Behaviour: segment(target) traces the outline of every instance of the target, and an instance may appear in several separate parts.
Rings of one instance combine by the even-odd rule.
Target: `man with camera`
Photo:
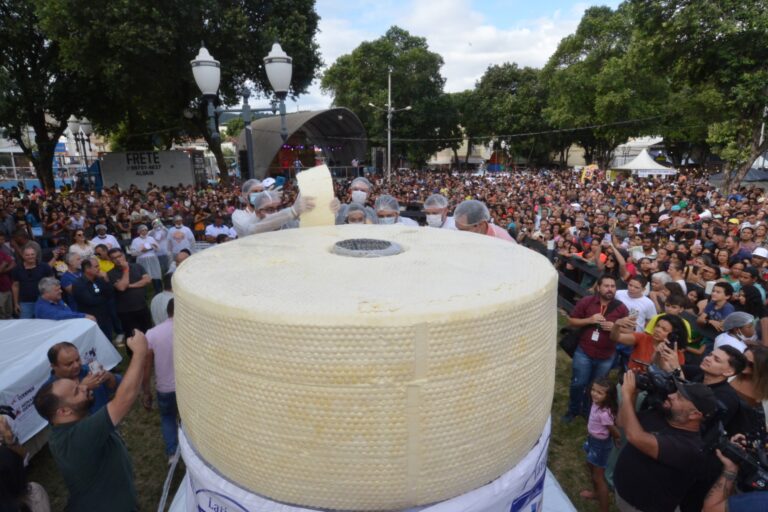
[[[706,424],[702,430],[702,435],[708,439],[714,434],[718,423],[724,426],[726,432],[732,433],[732,423],[740,408],[739,398],[735,391],[728,383],[729,378],[739,374],[746,366],[746,357],[736,348],[725,345],[712,352],[704,358],[699,366],[689,365],[681,366],[668,346],[659,347],[660,364],[663,369],[670,372],[680,370],[680,376],[690,382],[702,383],[711,389],[718,402],[717,422]],[[697,512],[701,509],[705,494],[717,477],[720,470],[720,464],[711,450],[705,453],[700,470],[700,476],[687,493],[681,505],[682,512]]]
[[[718,448],[715,453],[722,464],[723,469],[718,478],[709,490],[703,503],[702,512],[751,512],[761,510],[768,510],[768,491],[750,492],[734,495],[736,488],[736,483],[740,468],[738,464],[725,455]],[[736,450],[744,451],[737,447]]]
[[[687,383],[674,379],[676,392],[669,394],[663,405],[662,410],[652,409],[636,413],[634,408],[637,392],[635,372],[629,371],[625,374],[621,392],[622,398],[617,424],[625,431],[627,443],[621,450],[615,468],[614,479],[617,506],[622,512],[649,511],[671,512],[676,509],[691,486],[695,483],[703,458],[702,448],[704,444],[700,432],[701,424],[717,412],[717,401],[711,389],[702,383]]]

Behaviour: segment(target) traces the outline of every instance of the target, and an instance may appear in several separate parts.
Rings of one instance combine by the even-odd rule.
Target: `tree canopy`
[[[37,129],[43,126],[33,118],[45,112],[48,118],[67,119],[72,114],[88,117],[100,133],[111,135],[126,149],[148,149],[191,136],[205,136],[217,157],[221,156],[220,147],[210,139],[198,100],[200,95],[189,66],[203,42],[215,58],[221,62],[221,99],[226,104],[237,104],[239,91],[248,85],[264,96],[270,89],[263,62],[274,42],[279,41],[285,52],[294,59],[291,93],[295,95],[306,91],[321,63],[315,36],[319,19],[314,9],[314,0],[286,0],[279,2],[265,2],[258,0],[170,0],[162,2],[151,0],[92,2],[85,0],[12,0],[1,3],[0,37],[3,41],[1,68],[12,78],[11,88],[3,91],[2,125],[11,125],[15,119],[43,134],[48,133],[53,145],[65,127],[57,124],[58,132]],[[33,113],[29,107],[29,98],[42,105]],[[42,179],[51,171],[35,164]],[[189,119],[183,115],[189,107],[198,114]],[[43,146],[39,134],[37,144],[42,156]],[[227,169],[220,157],[220,169]]]
[[[458,122],[452,101],[443,95],[444,77],[439,73],[444,61],[441,56],[429,50],[425,38],[413,36],[401,28],[392,27],[379,39],[361,44],[350,53],[339,57],[323,75],[321,85],[323,90],[333,95],[335,105],[344,106],[356,112],[367,131],[370,141],[376,145],[386,144],[387,113],[381,111],[387,109],[388,75],[390,68],[392,75],[392,108],[399,109],[410,105],[413,110],[394,114],[392,126],[393,139],[420,139],[393,143],[393,161],[397,154],[406,155],[412,162],[423,164],[432,153],[452,144],[437,139],[458,138]],[[371,103],[381,109],[369,107]]]

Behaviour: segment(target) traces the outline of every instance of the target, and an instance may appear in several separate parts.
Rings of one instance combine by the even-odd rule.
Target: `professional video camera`
[[[642,408],[660,408],[666,399],[668,395],[677,392],[676,381],[679,380],[680,371],[666,372],[654,365],[650,364],[634,359],[633,362],[646,366],[647,368],[646,372],[636,374],[636,386],[638,390],[647,391],[647,396]]]
[[[766,443],[762,436],[758,435],[746,437],[746,446],[731,442],[720,422],[719,428],[720,434],[716,447],[727,457],[739,466],[737,485],[742,492],[757,491],[768,491],[768,456],[766,452]]]

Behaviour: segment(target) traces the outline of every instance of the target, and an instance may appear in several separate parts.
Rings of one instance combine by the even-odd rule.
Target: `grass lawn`
[[[580,489],[591,488],[584,463],[584,453],[581,448],[586,432],[586,422],[582,419],[577,419],[569,425],[562,425],[559,420],[567,406],[570,372],[570,358],[558,348],[555,393],[552,411],[553,426],[548,465],[578,510],[583,511],[597,510],[597,504],[578,497]],[[138,401],[120,428],[132,457],[141,510],[147,512],[157,510],[168,468],[160,428],[159,414],[156,409],[151,412],[144,411]],[[41,483],[47,490],[51,498],[53,511],[63,510],[67,497],[67,491],[47,448],[43,449],[30,463],[30,480]],[[168,504],[171,500],[185,471],[182,461],[178,465]],[[117,371],[125,370],[123,365]]]

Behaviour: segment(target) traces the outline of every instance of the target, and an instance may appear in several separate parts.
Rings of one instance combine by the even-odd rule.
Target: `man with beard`
[[[650,409],[636,414],[635,409],[637,390],[634,372],[630,371],[625,374],[621,392],[622,400],[616,425],[624,429],[627,440],[618,457],[614,474],[617,508],[622,511],[639,511],[672,512],[676,509],[688,491],[694,484],[704,461],[703,442],[700,433],[701,424],[717,412],[717,401],[712,390],[702,383],[684,383],[676,380],[677,392],[670,394],[663,405],[663,410]]]
[[[131,409],[138,396],[147,349],[147,341],[143,333],[134,330],[134,335],[128,339],[128,345],[134,353],[123,380],[114,397],[107,405],[90,416],[88,412],[92,399],[92,393],[85,384],[73,379],[64,378],[44,384],[35,396],[34,403],[37,412],[51,423],[49,447],[67,485],[70,496],[66,509],[70,511],[87,511],[108,510],[117,512],[138,510],[136,489],[133,480],[131,460],[125,445],[115,428]]]
[[[168,236],[167,249],[171,256],[171,259],[175,259],[176,255],[181,251],[185,249],[191,253],[195,251],[195,241],[193,232],[188,227],[183,224],[183,217],[176,215],[173,220],[173,225],[168,230]],[[233,212],[232,221],[235,222],[235,215]]]
[[[577,303],[568,318],[568,326],[580,329],[579,342],[573,356],[569,406],[563,421],[569,423],[577,414],[587,418],[590,406],[588,392],[591,384],[595,379],[605,376],[610,370],[614,360],[616,344],[611,340],[610,333],[615,321],[630,314],[625,305],[615,299],[616,287],[615,278],[603,275],[597,280],[597,295],[584,297]]]
[[[106,405],[121,381],[121,377],[108,371],[91,372],[88,365],[83,365],[78,349],[74,344],[65,341],[54,344],[48,351],[47,356],[52,369],[48,382],[53,382],[60,379],[71,379],[85,385],[91,396],[91,402],[88,413],[93,414]]]
[[[733,387],[729,384],[728,379],[740,374],[746,366],[748,361],[741,351],[731,346],[725,345],[715,349],[705,357],[699,366],[691,365],[680,365],[669,348],[665,346],[659,347],[662,360],[661,369],[671,372],[680,369],[680,376],[690,382],[702,383],[711,389],[718,402],[718,412],[717,419],[731,435],[737,433],[740,416],[740,399]],[[706,493],[718,477],[722,466],[713,452],[709,451],[705,455],[699,470],[699,477],[696,482],[688,491],[680,507],[683,512],[697,512],[701,510]],[[704,428],[704,433],[717,426],[713,422]]]

